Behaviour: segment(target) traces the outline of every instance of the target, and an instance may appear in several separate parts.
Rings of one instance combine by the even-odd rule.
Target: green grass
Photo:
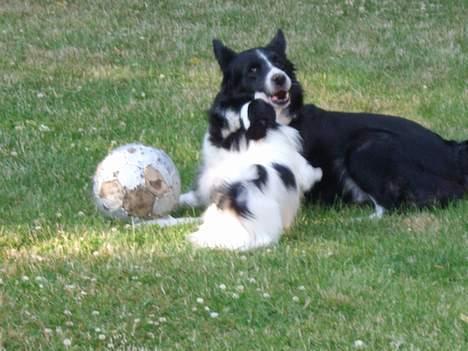
[[[404,115],[451,139],[468,138],[467,92],[468,20],[466,1],[398,1],[376,0],[294,2],[290,1],[101,1],[3,0],[0,9],[0,350],[65,350],[64,340],[70,340],[69,349],[228,350],[354,350],[466,350],[468,346],[468,201],[461,201],[443,209],[413,210],[389,215],[380,221],[352,221],[371,212],[370,208],[305,206],[296,223],[276,247],[243,254],[193,250],[183,239],[195,227],[183,226],[168,229],[140,228],[106,220],[96,212],[91,197],[91,178],[98,162],[116,145],[138,141],[167,150],[181,171],[184,188],[188,189],[197,167],[202,136],[206,128],[206,112],[220,83],[220,75],[211,50],[211,38],[219,37],[236,50],[267,44],[279,26],[287,33],[289,57],[295,62],[309,102],[335,110],[369,111]]]

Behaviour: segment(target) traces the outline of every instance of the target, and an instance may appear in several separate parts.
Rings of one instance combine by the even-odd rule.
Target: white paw
[[[303,175],[304,177],[304,187],[302,190],[305,192],[310,190],[316,182],[318,182],[322,179],[323,173],[321,168],[311,167],[313,166],[308,165],[305,170]]]
[[[248,241],[245,237],[234,235],[228,235],[218,232],[220,231],[215,232],[208,230],[201,229],[197,231],[188,235],[187,239],[194,247],[201,248],[219,249],[226,250],[236,250],[243,251],[251,249],[258,246]]]
[[[200,206],[200,203],[196,195],[195,191],[189,191],[179,196],[179,206],[190,207],[196,207]]]
[[[188,235],[186,238],[194,247],[201,248],[223,248],[219,240],[218,240],[211,234],[205,231],[201,231],[199,230]]]

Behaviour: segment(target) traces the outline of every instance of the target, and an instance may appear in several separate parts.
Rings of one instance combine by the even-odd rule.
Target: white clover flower
[[[63,345],[66,347],[70,347],[72,343],[71,340],[72,339],[65,338],[63,341]]]
[[[21,279],[24,283],[25,282],[29,281],[29,277],[25,275],[24,276],[23,275]]]
[[[244,286],[242,285],[238,285],[236,288],[236,290],[241,292],[244,291]]]
[[[239,299],[239,295],[236,293],[232,293],[232,297],[235,299]]]
[[[218,318],[219,314],[220,313],[214,312],[210,312],[210,314],[209,314],[211,318]]]
[[[97,327],[94,329],[96,333],[100,333],[101,331],[102,330],[98,327]]]
[[[98,339],[102,341],[106,339],[106,336],[103,334],[99,334],[98,337]]]
[[[225,290],[226,289],[226,285],[224,284],[220,284],[219,287],[221,290]]]
[[[195,312],[198,310],[197,307],[192,307],[192,311]]]
[[[48,132],[52,130],[48,127],[48,126],[44,124],[40,124],[38,128],[40,132]]]
[[[66,311],[65,309],[63,313],[68,316],[71,316],[72,314],[72,312],[66,309]]]
[[[53,330],[49,328],[44,328],[44,334],[49,335],[53,333]]]
[[[251,277],[247,280],[251,283],[255,283],[256,281],[256,279],[252,277]]]
[[[354,347],[360,349],[364,348],[366,346],[364,342],[361,340],[355,340],[353,344]]]
[[[98,316],[100,314],[99,311],[95,310],[93,310],[91,314],[94,316]]]
[[[71,327],[75,324],[71,321],[66,321],[65,324],[67,327]]]
[[[164,317],[160,317],[159,320],[159,322],[163,323],[167,321],[168,320]]]
[[[39,92],[36,94],[37,98],[44,98],[45,96],[46,95],[42,92]]]
[[[302,290],[301,291],[305,290],[305,286],[302,285],[298,287],[298,290]]]
[[[270,294],[265,292],[264,294],[263,292],[263,297],[266,298],[270,298],[271,297]]]
[[[197,303],[202,304],[204,303],[204,299],[200,297],[199,296],[196,300]]]
[[[295,302],[299,302],[299,297],[297,296],[293,296],[292,300]]]
[[[204,308],[206,311],[210,311],[210,310],[209,306],[204,306]]]

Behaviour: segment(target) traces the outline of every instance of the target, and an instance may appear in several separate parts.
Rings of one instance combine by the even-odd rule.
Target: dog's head
[[[277,121],[283,124],[289,124],[302,104],[302,89],[296,79],[293,65],[286,56],[286,42],[283,31],[279,30],[275,36],[267,46],[251,49],[238,53],[227,47],[219,40],[213,40],[213,47],[215,56],[219,64],[223,74],[221,93],[232,96],[248,96],[252,99],[256,98],[266,101],[275,109]]]

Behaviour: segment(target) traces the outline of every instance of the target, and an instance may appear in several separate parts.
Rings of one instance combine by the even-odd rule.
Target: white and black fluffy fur
[[[314,105],[303,105],[303,96],[301,87],[295,76],[294,67],[286,55],[286,41],[282,32],[278,31],[273,40],[264,47],[250,49],[237,53],[217,40],[213,42],[215,55],[223,74],[223,81],[210,113],[210,131],[208,139],[213,145],[225,150],[236,149],[239,140],[235,132],[225,139],[228,131],[237,129],[238,119],[235,112],[238,107],[236,98],[244,96],[262,98],[275,108],[278,122],[289,125],[298,130],[303,138],[303,154],[310,164],[323,170],[323,179],[305,196],[310,200],[331,204],[338,200],[357,203],[368,202],[374,204],[377,216],[381,216],[385,209],[401,208],[406,205],[421,207],[450,201],[464,197],[468,191],[468,141],[461,142],[445,140],[435,133],[412,121],[400,117],[374,114],[327,111]],[[193,200],[190,196],[183,196],[182,201]],[[206,162],[217,162],[215,158]]]
[[[229,148],[219,147],[210,140],[211,131],[206,135],[203,147],[203,159],[195,191],[190,195],[197,199],[197,204],[209,205],[202,217],[202,223],[197,231],[188,236],[188,240],[198,247],[202,247],[237,250],[247,250],[270,245],[276,243],[284,230],[292,224],[299,207],[302,194],[310,189],[314,183],[320,180],[322,173],[320,169],[314,168],[301,156],[301,138],[296,129],[276,123],[275,110],[261,99],[245,103],[237,114],[238,120],[231,119],[230,123],[236,124],[223,133],[220,140],[225,143],[232,142]]]

